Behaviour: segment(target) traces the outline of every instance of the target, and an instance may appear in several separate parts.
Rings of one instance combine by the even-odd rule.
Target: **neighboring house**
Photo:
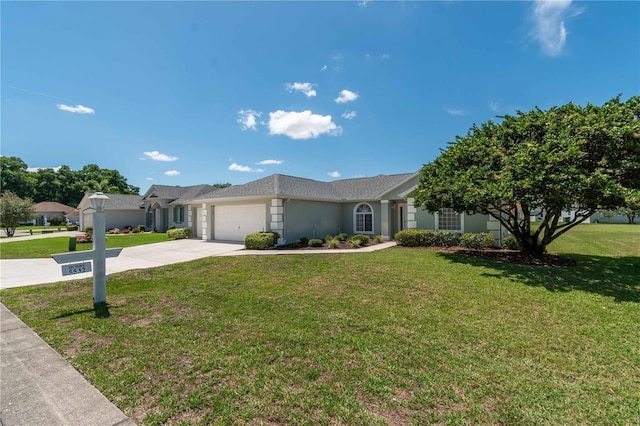
[[[34,205],[35,212],[34,225],[44,225],[50,223],[52,217],[60,217],[64,222],[65,215],[75,210],[74,208],[57,202],[41,202]]]
[[[153,230],[157,232],[166,232],[170,227],[183,228],[189,227],[194,228],[197,221],[197,207],[191,206],[187,203],[204,193],[211,193],[217,189],[210,185],[198,185],[186,187],[176,186],[156,185],[152,185],[146,192],[142,198],[145,212],[145,224],[148,230]],[[193,219],[193,225],[188,222],[190,215]]]
[[[161,187],[154,185],[145,196],[145,205],[154,197],[160,209],[170,206],[187,205],[186,226],[192,229],[192,235],[206,240],[243,241],[247,234],[263,231],[277,232],[281,235],[280,244],[297,241],[302,237],[313,238],[322,238],[327,234],[335,235],[339,233],[375,235],[381,235],[384,241],[392,239],[397,231],[408,229],[435,229],[462,232],[494,232],[498,243],[502,243],[500,223],[486,215],[468,215],[455,213],[449,208],[433,214],[415,206],[410,194],[418,185],[419,172],[406,174],[388,175],[323,182],[278,174],[271,175],[248,183],[215,190],[207,193],[200,191],[201,195],[168,201],[172,197],[161,196],[164,189],[173,187]]]
[[[135,227],[145,223],[145,212],[143,204],[143,197],[139,195],[119,194],[104,194],[109,198],[106,203],[105,208],[105,221],[107,230],[115,228],[122,229],[128,226]],[[85,231],[87,227],[93,227],[93,215],[94,211],[89,201],[89,197],[94,193],[86,193],[80,202],[78,208],[79,214],[80,230]]]
[[[610,214],[604,214],[600,212],[596,212],[588,219],[592,223],[606,223],[625,224],[629,224],[629,219],[624,213],[618,212],[613,212]]]
[[[79,210],[75,209],[72,210],[72,211],[64,215],[67,223],[76,225],[79,224],[79,219],[80,215]]]

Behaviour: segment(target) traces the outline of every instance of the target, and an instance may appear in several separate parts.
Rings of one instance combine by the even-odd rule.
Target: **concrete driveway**
[[[230,255],[245,248],[242,243],[226,243],[206,241],[191,239],[184,239],[124,248],[117,258],[107,258],[106,263],[106,270],[107,274],[129,270],[149,268],[188,261],[213,256]],[[66,276],[62,276],[62,267],[51,258],[45,259],[15,259],[0,260],[0,289],[10,288],[92,277],[92,272]]]

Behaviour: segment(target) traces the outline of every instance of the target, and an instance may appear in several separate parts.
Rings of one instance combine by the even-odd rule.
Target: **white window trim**
[[[457,230],[446,230],[444,231],[451,232],[455,232],[464,233],[464,223],[465,213],[459,213],[460,215],[460,223],[461,229]],[[438,211],[436,212],[435,213],[435,230],[439,230],[439,211]]]
[[[363,202],[356,205],[353,210],[353,222],[354,234],[368,234],[373,235],[375,230],[374,211],[373,207],[369,204]],[[371,231],[361,231],[357,229],[357,210],[361,205],[365,205],[369,207],[371,211],[370,216],[371,214],[371,227],[372,227]]]

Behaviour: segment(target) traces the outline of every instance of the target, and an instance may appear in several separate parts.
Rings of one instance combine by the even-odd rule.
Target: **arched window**
[[[370,205],[364,203],[356,206],[354,211],[355,233],[373,234],[373,210]]]

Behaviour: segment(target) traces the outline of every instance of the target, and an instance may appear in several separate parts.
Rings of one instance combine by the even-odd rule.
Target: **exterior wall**
[[[289,243],[297,241],[302,237],[323,239],[326,234],[336,235],[341,232],[351,233],[340,226],[342,209],[340,204],[334,203],[297,200],[283,200],[284,229],[284,243]]]
[[[414,229],[436,229],[435,215],[427,211],[420,207],[416,207],[415,215],[416,221],[415,219],[416,225]]]
[[[488,215],[478,214],[470,215],[464,214],[464,232],[477,233],[488,232],[487,223],[491,217]]]
[[[107,230],[115,228],[122,229],[127,226],[137,227],[139,225],[144,223],[145,219],[145,215],[144,210],[140,209],[141,210],[133,210],[115,211],[105,210],[105,216],[106,228]]]

